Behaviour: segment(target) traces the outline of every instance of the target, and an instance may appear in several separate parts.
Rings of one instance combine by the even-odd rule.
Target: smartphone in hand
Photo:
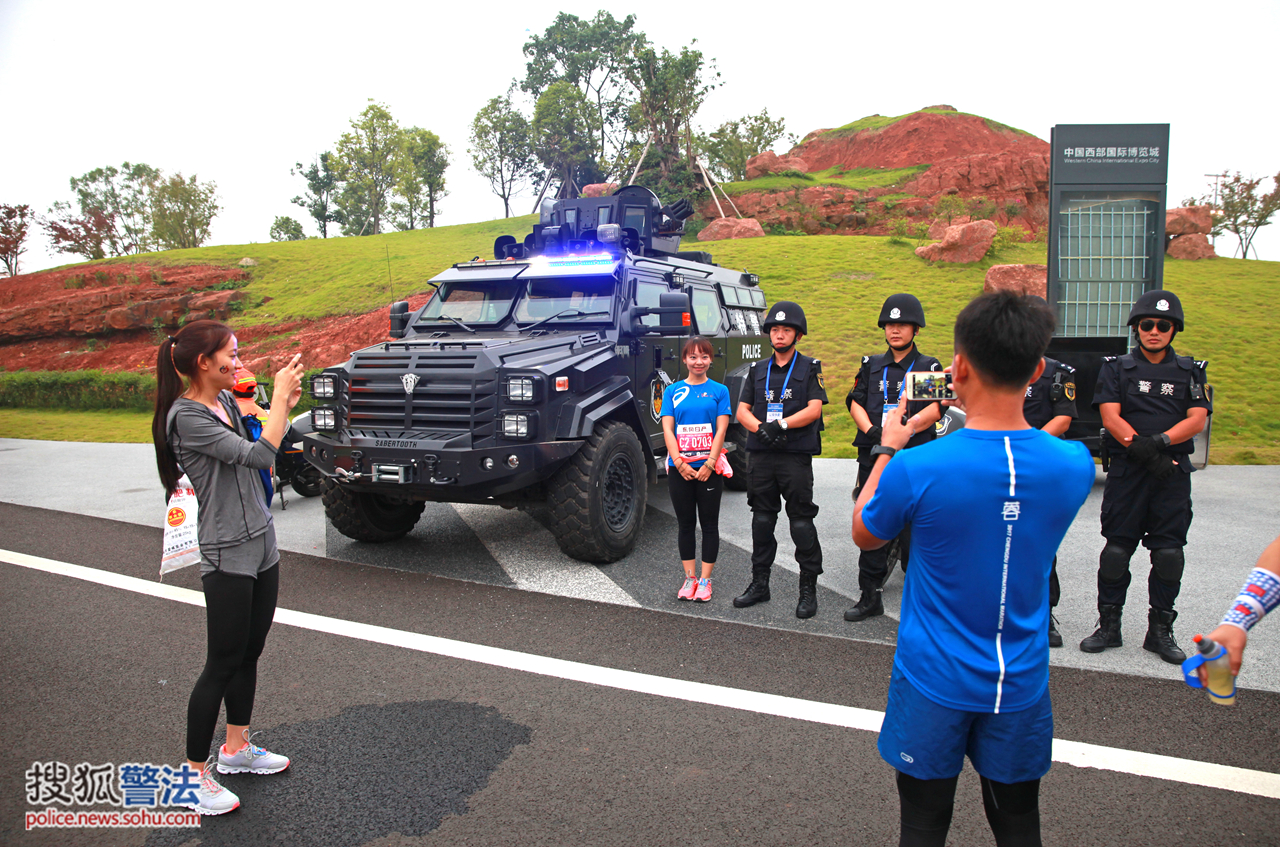
[[[957,399],[952,387],[950,373],[934,371],[918,372],[907,373],[907,382],[905,388],[905,396],[907,400],[928,402],[937,401],[949,401]]]

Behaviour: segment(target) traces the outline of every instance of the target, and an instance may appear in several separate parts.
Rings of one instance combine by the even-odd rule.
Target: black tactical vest
[[[1026,421],[1033,428],[1040,429],[1054,417],[1054,404],[1061,399],[1065,390],[1063,373],[1060,368],[1060,363],[1046,356],[1044,371],[1040,378],[1030,385],[1024,403],[1023,413]]]
[[[766,388],[766,383],[771,372],[772,357],[753,364],[750,377],[754,382],[754,402],[751,413],[762,423],[766,421],[767,403],[774,401],[767,395],[770,388],[775,394],[782,393],[783,417],[788,417],[805,409],[811,399],[821,399],[807,397],[807,388],[814,360],[797,352],[794,367],[784,390],[782,384],[787,368],[782,369],[782,374],[774,373],[770,384]],[[820,430],[824,428],[820,416],[816,421],[802,427],[794,427],[787,430],[785,442],[773,447],[763,445],[755,433],[748,434],[747,451],[773,451],[803,453],[815,455],[821,452],[821,441]]]
[[[1184,420],[1193,403],[1204,399],[1204,365],[1196,363],[1191,357],[1168,355],[1159,364],[1153,364],[1144,356],[1131,353],[1114,359],[1110,357],[1104,360],[1104,367],[1119,368],[1121,405],[1120,416],[1140,435],[1153,435],[1167,430]],[[1193,439],[1163,448],[1162,452],[1173,455],[1187,455],[1193,451]],[[1123,451],[1123,447],[1108,432],[1105,437],[1109,448]]]
[[[866,358],[868,378],[867,397],[865,408],[872,425],[880,425],[885,405],[885,387],[881,384],[886,378],[886,371],[890,372],[890,383],[887,387],[889,402],[896,402],[907,368],[911,367],[911,372],[925,372],[941,370],[941,364],[937,359],[921,354],[917,350],[913,365],[906,361],[895,363],[891,351]],[[909,449],[936,439],[936,427],[930,426],[912,436],[907,445]],[[853,443],[860,448],[860,457],[879,441],[873,442],[865,433],[858,431]],[[929,406],[928,402],[908,402],[904,400],[905,408],[900,410],[914,414]]]

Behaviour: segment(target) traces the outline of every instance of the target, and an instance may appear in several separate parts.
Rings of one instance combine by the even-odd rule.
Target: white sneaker
[[[227,754],[225,744],[219,748],[217,768],[220,773],[227,774],[240,773],[271,774],[280,772],[289,767],[290,759],[267,750],[252,743],[252,735],[246,734],[246,745],[233,755]]]
[[[212,776],[213,763],[212,759],[202,768],[200,786],[196,793],[199,802],[193,804],[189,803],[183,805],[202,815],[221,815],[232,811],[240,806],[240,801],[238,796],[218,783]]]

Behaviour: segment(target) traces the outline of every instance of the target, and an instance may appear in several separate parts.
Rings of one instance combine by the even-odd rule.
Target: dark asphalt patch
[[[397,541],[376,544],[356,541],[341,534],[327,520],[325,524],[327,555],[332,558],[370,565],[509,587],[515,584],[491,554],[480,539],[449,504],[427,503],[422,517],[410,533]]]
[[[227,815],[204,817],[200,829],[154,830],[146,842],[148,847],[179,847],[198,837],[201,847],[280,843],[345,847],[396,833],[415,838],[436,829],[445,817],[466,815],[470,796],[487,785],[490,776],[517,746],[530,743],[532,729],[503,718],[495,708],[443,700],[352,706],[333,718],[276,727],[254,740],[293,758],[291,768],[277,775],[218,775],[223,785],[241,797],[241,808]]]

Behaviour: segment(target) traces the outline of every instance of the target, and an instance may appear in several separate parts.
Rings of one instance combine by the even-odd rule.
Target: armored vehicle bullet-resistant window
[[[451,324],[450,317],[468,324],[477,323],[490,324],[505,320],[523,283],[514,281],[501,281],[447,282],[442,284],[419,318],[419,322],[439,322]]]
[[[719,332],[721,325],[721,310],[719,300],[715,292],[709,289],[695,288],[692,295],[692,307],[699,334],[715,334]]]
[[[535,279],[529,281],[527,294],[520,299],[513,315],[518,323],[545,320],[548,324],[562,321],[585,322],[606,320],[610,317],[614,298],[615,280],[611,277],[588,277],[584,278],[557,278]]]
[[[655,281],[651,282],[642,280],[637,283],[636,292],[636,303],[642,307],[659,307],[662,294],[670,293],[670,288],[664,283]],[[657,327],[661,318],[657,315],[647,315],[639,319],[642,325],[648,327]]]

